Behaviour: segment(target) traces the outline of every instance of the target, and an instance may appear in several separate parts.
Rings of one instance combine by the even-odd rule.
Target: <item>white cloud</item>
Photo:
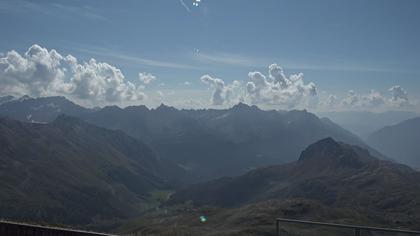
[[[338,100],[337,96],[333,95],[329,95],[326,100],[325,102],[325,106],[334,108],[339,104],[339,100]]]
[[[188,81],[185,81],[184,84],[186,86],[190,86],[192,84]]]
[[[49,91],[51,86],[58,86],[60,81],[64,78],[64,69],[60,66],[63,57],[54,50],[48,51],[48,50],[37,45],[32,45],[24,55],[21,55],[15,51],[8,52],[4,57],[0,58],[0,85],[1,83],[0,92],[3,94],[7,93],[16,94],[28,94],[36,96],[42,95]]]
[[[389,91],[391,94],[390,103],[395,106],[400,107],[402,107],[410,105],[409,99],[408,98],[408,94],[401,86],[397,85],[390,87]]]
[[[80,64],[75,61],[70,62],[72,75],[70,82],[72,89],[67,92],[81,99],[86,99],[90,101],[116,103],[123,101],[133,101],[145,99],[145,95],[140,91],[142,87],[139,87],[129,81],[127,81],[121,71],[115,67],[106,63],[98,62],[94,59],[92,59],[87,62]]]
[[[345,108],[378,108],[384,106],[386,103],[386,98],[380,93],[374,90],[371,90],[369,94],[358,94],[356,93],[352,90],[350,90],[347,96],[342,100],[341,105]]]
[[[303,73],[293,74],[288,79],[281,67],[276,64],[269,65],[269,73],[268,77],[257,71],[248,73],[248,76],[250,80],[246,86],[246,98],[250,100],[251,103],[256,104],[264,104],[284,106],[288,108],[294,108],[305,107],[312,103],[312,100],[316,99],[317,93],[318,95],[317,88],[313,82],[305,84],[303,80]]]
[[[204,75],[200,78],[203,83],[204,83],[210,86],[213,90],[211,100],[212,105],[219,105],[230,104],[234,102],[238,102],[236,100],[235,92],[234,94],[236,88],[239,88],[240,84],[240,82],[235,80],[230,84],[226,84],[223,80],[218,78],[214,78],[209,75]]]
[[[367,110],[381,111],[389,109],[394,109],[407,108],[412,106],[412,103],[409,101],[408,94],[401,86],[397,85],[391,87],[388,91],[390,92],[391,97],[384,95],[384,94],[372,89],[369,93],[366,94],[358,93],[352,90],[350,90],[346,96],[340,100],[334,95],[330,95],[320,103],[321,107],[325,109],[352,110]]]
[[[156,76],[155,76],[150,73],[149,73],[142,72],[138,74],[139,79],[142,83],[146,84],[150,84],[152,82],[156,80]]]
[[[25,54],[21,55],[15,51],[8,52],[5,56],[0,58],[0,93],[4,94],[40,96],[63,95],[93,105],[113,103],[117,103],[142,100],[145,96],[140,87],[126,80],[123,74],[118,68],[103,62],[98,62],[94,59],[81,63],[74,57],[70,55],[64,57],[53,49],[49,51],[47,49],[35,44],[29,48]]]

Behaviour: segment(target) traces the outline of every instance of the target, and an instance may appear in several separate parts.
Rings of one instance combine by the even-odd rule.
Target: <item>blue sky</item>
[[[152,106],[164,102],[180,106],[228,106],[240,100],[268,107],[321,109],[311,101],[294,101],[310,94],[294,94],[289,98],[283,93],[280,100],[273,101],[273,90],[267,91],[263,95],[246,92],[247,83],[252,80],[247,73],[257,71],[269,77],[268,66],[275,63],[282,67],[287,76],[297,73],[304,73],[303,87],[314,82],[317,90],[317,103],[323,103],[330,95],[335,96],[340,104],[328,109],[346,109],[344,101],[348,95],[348,91],[352,89],[361,101],[354,109],[371,109],[370,101],[373,89],[384,98],[385,104],[381,104],[381,109],[400,109],[417,110],[420,86],[420,2],[415,0],[357,0],[353,1],[335,0],[295,0],[291,1],[269,0],[201,0],[195,7],[192,0],[107,1],[76,0],[70,1],[41,1],[1,0],[0,5],[0,51],[4,56],[12,49],[22,55],[34,44],[49,50],[54,49],[63,56],[71,54],[81,63],[93,58],[98,62],[105,62],[122,71],[125,80],[138,83],[138,72],[152,73],[156,78],[153,82],[139,86],[146,96],[134,102]],[[391,106],[388,101],[393,98],[388,89],[396,85],[400,86],[408,96],[408,105]],[[224,81],[221,89],[215,81],[206,82],[199,79],[206,74]],[[243,88],[232,86],[236,79]],[[221,101],[215,102],[216,93],[220,93]],[[76,96],[82,103],[84,96]],[[2,76],[9,78],[11,74]]]

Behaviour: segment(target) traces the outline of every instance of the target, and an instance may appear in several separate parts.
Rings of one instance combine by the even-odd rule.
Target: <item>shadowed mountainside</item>
[[[420,167],[420,117],[418,118],[410,119],[395,125],[385,127],[375,132],[368,137],[367,141],[371,146],[376,148],[385,154],[393,157],[397,161],[412,166],[418,170]]]
[[[176,192],[164,205],[160,211],[151,212],[138,219],[127,222],[119,231],[124,232],[137,232],[145,234],[170,235],[219,235],[232,236],[241,235],[266,236],[275,234],[275,221],[276,217],[353,224],[411,229],[419,229],[420,213],[420,173],[406,166],[374,158],[366,149],[338,142],[330,138],[326,138],[309,146],[302,152],[298,161],[287,164],[257,169],[238,177],[228,177],[194,185]],[[334,231],[335,229],[326,230],[319,227],[306,227],[293,225],[281,226],[282,235],[355,235],[352,231]],[[199,221],[202,216],[207,217],[205,222]]]
[[[155,109],[150,110],[144,106],[130,107],[123,109],[116,107],[106,107],[98,111],[86,115],[84,119],[97,125],[113,129],[118,129],[149,144],[162,158],[172,160],[201,180],[211,179],[223,176],[229,176],[242,174],[251,169],[269,165],[293,161],[306,146],[320,139],[331,136],[338,140],[368,148],[359,138],[327,119],[320,119],[307,111],[264,111],[254,106],[249,106],[241,103],[229,109],[219,110],[179,110],[163,105]]]
[[[358,147],[336,142],[332,138],[328,138],[311,145],[301,153],[299,160],[288,164],[273,166],[252,171],[239,177],[225,178],[195,185],[173,194],[168,204],[182,203],[190,200],[197,206],[207,205],[225,207],[237,207],[246,204],[259,202],[272,199],[286,199],[301,198],[319,202],[330,206],[342,208],[351,208],[367,215],[373,215],[378,214],[391,221],[398,221],[413,225],[420,220],[420,215],[415,212],[420,212],[420,173],[406,166],[387,161],[379,160],[371,156],[367,150]]]
[[[60,223],[74,225],[96,225],[107,224],[110,228],[115,221],[136,216],[147,206],[151,193],[171,187],[168,179],[173,178],[172,174],[181,175],[182,171],[156,156],[151,149],[139,141],[126,135],[120,131],[112,131],[93,126],[75,118],[64,116],[60,116],[50,124],[37,124],[25,123],[4,118],[0,118],[0,218],[37,222]]]
[[[306,146],[322,138],[331,137],[344,142],[369,148],[362,140],[325,118],[321,120],[313,114],[306,111],[264,111],[255,106],[251,106],[241,103],[229,109],[181,110],[163,105],[155,109],[149,109],[145,106],[133,106],[122,109],[116,106],[110,106],[94,110],[80,107],[62,97],[30,98],[14,100],[0,105],[0,114],[20,120],[28,120],[36,122],[48,122],[61,113],[79,117],[95,125],[115,130],[121,130],[147,144],[163,159],[170,160],[194,176],[190,181],[200,181],[226,176],[239,175],[254,168],[293,161]],[[378,152],[375,156],[382,156]]]
[[[378,113],[366,111],[342,111],[340,112],[321,112],[315,113],[321,117],[327,117],[344,128],[364,139],[374,132],[386,126],[394,125],[401,122],[419,115],[413,112],[401,111],[390,111]]]

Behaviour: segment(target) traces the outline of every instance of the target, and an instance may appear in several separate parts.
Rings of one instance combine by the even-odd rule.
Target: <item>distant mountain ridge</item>
[[[264,111],[255,106],[250,106],[243,103],[238,104],[229,109],[180,110],[163,104],[155,109],[150,109],[145,106],[131,106],[124,108],[109,106],[96,110],[83,108],[61,97],[46,97],[48,98],[28,99],[18,102],[10,102],[0,105],[0,115],[7,116],[19,120],[39,122],[49,122],[60,114],[65,114],[78,117],[92,124],[114,130],[120,130],[150,146],[161,158],[172,161],[195,177],[190,180],[197,181],[206,180],[228,175],[238,175],[254,168],[293,161],[306,146],[320,139],[327,137],[332,137],[338,140],[367,148],[373,152],[361,139],[327,119],[320,119],[312,113],[297,110],[287,111]],[[382,155],[376,152],[376,156]]]
[[[410,119],[420,115],[413,112],[403,111],[391,111],[376,113],[378,112],[362,111],[343,111],[341,112],[320,112],[315,114],[321,117],[327,117],[344,128],[364,139],[374,132],[386,126],[394,125],[408,119]]]
[[[420,170],[420,117],[407,120],[392,126],[388,126],[381,129],[377,131],[370,135],[367,139],[367,143],[373,147],[376,148],[385,154],[394,157],[395,160],[400,162],[414,167]]]
[[[51,122],[55,119],[62,114],[79,117],[83,115],[93,111],[93,109],[85,108],[74,103],[64,97],[57,96],[53,97],[47,97],[33,98],[28,96],[24,96],[20,98],[15,98],[11,96],[8,96],[0,98],[0,116],[7,117],[21,121],[28,122],[35,122],[46,123]],[[2,100],[5,102],[1,102]]]
[[[251,106],[241,103],[229,109],[185,110],[180,110],[163,105],[155,109],[148,109],[143,106],[122,108],[114,107],[106,107],[98,111],[87,114],[84,119],[97,125],[112,129],[118,129],[149,144],[163,158],[172,160],[197,175],[203,180],[228,175],[237,175],[253,168],[291,161],[308,145],[317,140],[330,136],[343,141],[369,148],[359,138],[330,121],[322,120],[307,111],[264,111],[255,106]]]

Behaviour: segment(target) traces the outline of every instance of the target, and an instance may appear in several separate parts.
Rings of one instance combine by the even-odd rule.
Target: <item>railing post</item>
[[[360,228],[355,228],[355,236],[361,236]]]
[[[276,236],[280,236],[280,228],[279,225],[280,223],[277,219],[276,222]]]

